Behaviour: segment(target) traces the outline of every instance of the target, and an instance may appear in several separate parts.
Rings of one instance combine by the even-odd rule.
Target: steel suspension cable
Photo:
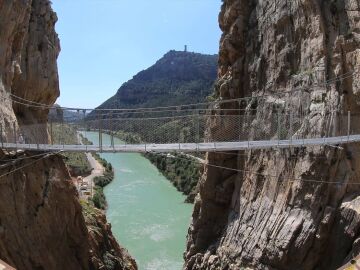
[[[54,155],[58,154],[63,151],[61,151],[57,152],[48,154],[47,155],[27,164],[15,169],[1,175],[0,174],[0,178],[2,178],[8,175],[13,174],[13,173],[23,169],[32,165],[44,159]]]
[[[310,87],[319,86],[325,86],[329,84],[337,81],[346,79],[352,76],[353,74],[359,71],[350,71],[337,77],[324,82],[319,84],[314,84],[310,86],[306,86],[291,90],[287,91],[279,92],[274,92],[271,94],[247,97],[232,99],[224,100],[220,100],[212,102],[205,102],[190,104],[185,104],[169,106],[157,107],[148,108],[150,107],[127,109],[92,109],[80,108],[60,107],[62,106],[57,107],[53,107],[53,106],[36,102],[19,97],[13,94],[9,94],[16,99],[22,100],[22,101],[30,103],[35,103],[33,104],[28,104],[14,100],[10,98],[9,99],[18,104],[30,107],[47,109],[51,109],[74,110],[97,111],[140,111],[138,110],[147,111],[157,109],[168,109],[172,108],[176,109],[180,107],[188,107],[204,105],[222,104],[227,103],[234,102],[238,102],[244,100],[254,99],[258,98],[271,97],[274,95],[282,95],[290,93],[293,93],[307,89]]]

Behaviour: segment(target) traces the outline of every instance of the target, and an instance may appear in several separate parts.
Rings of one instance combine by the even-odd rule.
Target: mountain
[[[184,104],[203,101],[209,95],[213,92],[213,85],[217,75],[217,67],[218,55],[206,55],[198,53],[176,51],[172,50],[166,54],[151,67],[139,73],[120,87],[115,95],[98,107],[102,109],[123,108],[151,107]]]
[[[173,51],[167,53],[151,67],[145,70],[140,72],[127,82],[120,87],[115,95],[98,107],[100,109],[137,108],[168,106],[204,102],[208,96],[214,92],[214,83],[217,77],[217,69],[218,55],[206,55],[198,53]],[[163,140],[175,142],[191,142],[195,141],[195,133],[191,133],[190,130],[196,130],[196,123],[192,119],[169,119],[158,122],[150,128],[142,122],[128,122],[122,125],[104,124],[105,126],[116,129],[116,136],[129,143],[150,142],[166,142]],[[159,168],[180,191],[189,196],[188,201],[193,202],[194,197],[197,193],[196,187],[199,177],[198,167],[189,161],[185,160],[186,156],[179,159],[168,161],[165,157],[148,155],[147,157]],[[86,117],[90,120],[91,117],[97,118],[94,111]],[[174,172],[175,162],[177,170],[179,174]],[[182,170],[178,169],[180,163]]]

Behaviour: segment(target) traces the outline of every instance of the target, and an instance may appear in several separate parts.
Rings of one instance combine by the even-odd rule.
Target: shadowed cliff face
[[[105,215],[101,212],[84,203],[84,211],[79,203],[77,191],[63,162],[61,156],[57,155],[44,158],[28,153],[24,153],[17,156],[0,153],[0,160],[9,159],[16,161],[15,165],[2,168],[0,174],[2,175],[19,168],[23,169],[11,173],[5,177],[0,177],[0,258],[18,269],[49,269],[60,270],[67,269],[72,270],[88,269],[95,270],[99,269],[112,270],[133,270],[137,269],[136,263],[131,257],[126,250],[119,246],[111,232],[111,225],[107,223]]]
[[[89,249],[89,244],[87,240],[87,229],[81,214],[81,208],[77,198],[77,192],[71,181],[64,181],[70,178],[61,157],[53,157],[35,162],[38,158],[18,162],[16,166],[24,166],[32,162],[32,165],[0,179],[0,257],[4,260],[18,269],[88,269]],[[15,168],[11,167],[6,170],[2,170],[2,174]]]
[[[238,173],[206,166],[200,185],[200,195],[196,200],[192,223],[189,232],[185,269],[237,269],[244,267],[259,269],[335,269],[360,250],[360,186],[349,183],[359,183],[359,145],[348,145],[343,148],[326,147],[257,151],[228,154],[207,154],[207,163],[243,170]],[[360,9],[358,1],[346,0],[322,1],[309,0],[293,1],[261,1],[225,0],[218,20],[223,33],[220,44],[219,63],[219,77],[217,83],[217,95],[224,99],[263,95],[262,99],[255,99],[242,105],[249,119],[255,119],[246,126],[253,138],[271,124],[278,112],[289,111],[300,114],[302,118],[295,129],[296,134],[307,137],[344,134],[344,124],[341,116],[349,110],[357,114],[360,110],[359,71],[338,81],[333,79],[357,69],[360,62]],[[226,123],[214,123],[213,133],[222,126],[226,127]],[[226,104],[224,108],[239,108],[239,104]],[[356,118],[351,121],[353,128],[359,124]],[[333,185],[325,182],[338,182]]]
[[[126,269],[130,270],[137,269],[135,261],[117,243],[111,233],[111,228],[103,214],[99,213],[90,220],[84,218],[76,190],[61,157],[56,155],[51,156],[33,157],[33,153],[11,153],[0,150],[0,258],[18,269],[49,269],[53,270],[74,269]],[[49,0],[0,0],[0,114],[1,136],[12,138],[14,127],[22,132],[27,139],[37,138],[37,142],[48,143],[48,133],[46,125],[48,114],[48,110],[24,106],[10,100],[12,94],[17,96],[16,101],[28,100],[39,103],[52,105],[59,95],[59,85],[56,60],[60,49],[59,42],[54,26],[57,19]],[[26,130],[25,126],[31,124],[43,124],[31,130]]]

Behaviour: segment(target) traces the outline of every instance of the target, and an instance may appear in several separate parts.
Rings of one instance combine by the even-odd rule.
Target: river
[[[115,173],[115,180],[109,185],[104,190],[108,204],[106,215],[108,220],[112,225],[112,231],[121,245],[127,248],[138,264],[140,270],[178,270],[182,269],[187,230],[189,226],[192,210],[192,205],[183,203],[185,198],[149,161],[140,154],[116,153],[104,153],[100,156],[113,165]],[[98,143],[98,132],[87,132],[86,137],[94,143]],[[103,134],[103,144],[110,145],[110,135]],[[115,143],[121,143],[120,140],[115,139]]]

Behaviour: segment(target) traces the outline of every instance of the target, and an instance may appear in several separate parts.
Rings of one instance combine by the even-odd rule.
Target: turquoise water
[[[105,153],[100,155],[112,164],[115,171],[115,180],[105,188],[105,193],[109,207],[106,214],[108,220],[112,225],[112,231],[121,245],[128,249],[130,253],[136,260],[140,270],[182,270],[183,260],[182,256],[185,248],[187,230],[189,225],[192,211],[192,205],[183,203],[186,198],[175,189],[169,181],[162,176],[155,166],[140,154],[112,153]],[[98,143],[98,133],[90,132],[85,136],[94,143]],[[110,136],[103,134],[103,144],[110,144]],[[114,143],[120,143],[119,139]]]

